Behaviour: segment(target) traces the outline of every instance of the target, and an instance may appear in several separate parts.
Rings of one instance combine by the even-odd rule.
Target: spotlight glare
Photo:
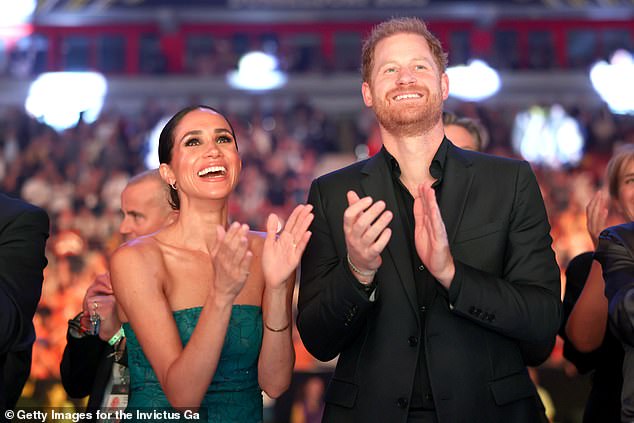
[[[472,101],[480,101],[490,97],[497,93],[501,86],[500,78],[496,70],[488,66],[485,62],[475,59],[470,62],[467,66],[463,65],[447,68],[446,72],[449,78],[449,95],[463,100]]]
[[[270,90],[278,88],[284,85],[287,81],[287,77],[283,72],[276,70],[278,64],[276,57],[257,51],[247,53],[240,59],[237,71],[232,71],[227,74],[227,81],[233,88],[256,91]]]
[[[634,74],[634,57],[628,52],[624,50],[617,50],[612,57],[610,63],[601,61],[592,66],[589,75],[590,79],[595,90],[607,104],[611,111],[618,114],[634,114],[634,80],[632,77]]]
[[[53,72],[42,74],[31,84],[25,104],[26,111],[33,116],[43,121],[57,130],[64,130],[76,124],[83,113],[84,122],[91,123],[96,120],[103,106],[104,99],[107,92],[107,83],[103,75],[93,72]]]

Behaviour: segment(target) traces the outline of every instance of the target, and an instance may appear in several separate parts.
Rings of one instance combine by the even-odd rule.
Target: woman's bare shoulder
[[[126,267],[143,263],[162,261],[160,245],[153,236],[146,236],[127,241],[117,248],[111,257],[112,265],[125,265]]]

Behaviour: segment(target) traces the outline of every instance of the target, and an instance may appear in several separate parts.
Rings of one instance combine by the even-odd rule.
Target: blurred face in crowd
[[[623,164],[619,175],[618,190],[618,206],[622,214],[630,221],[634,221],[634,157]]]
[[[153,233],[172,222],[176,214],[169,205],[167,195],[167,191],[163,181],[156,177],[143,179],[128,185],[121,194],[121,206],[123,215],[123,219],[120,225],[119,230],[126,240]]]
[[[462,126],[458,125],[446,125],[444,128],[445,136],[455,145],[460,148],[474,151],[478,151],[478,144],[475,138],[467,129]]]
[[[183,203],[183,194],[187,194],[188,199],[226,199],[237,185],[242,165],[231,126],[222,115],[212,110],[201,108],[197,108],[185,114],[174,128],[173,133],[173,143],[171,160],[169,164],[161,164],[161,171],[164,179],[170,183],[175,183],[177,189],[181,195],[181,207]]]
[[[383,39],[376,45],[369,81],[363,83],[362,90],[365,105],[373,108],[382,127],[392,134],[399,136],[413,136],[426,132],[439,122],[441,118],[443,101],[448,97],[448,80],[446,74],[441,72],[424,37],[414,33],[399,33]]]

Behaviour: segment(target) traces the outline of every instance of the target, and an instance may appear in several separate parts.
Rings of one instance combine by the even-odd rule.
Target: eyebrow
[[[180,139],[185,139],[186,137],[194,135],[202,135],[204,132],[200,130],[191,130],[184,134],[182,138]],[[212,131],[216,134],[229,134],[233,136],[232,132],[227,129],[223,128],[217,128]]]
[[[424,62],[428,64],[433,65],[434,64],[434,60],[430,58],[424,57],[418,57],[410,60],[409,63],[420,62]],[[383,63],[378,64],[378,68],[382,68],[389,65],[398,65],[400,66],[397,60],[393,59],[389,59]]]
[[[143,216],[144,214],[140,212],[133,209],[131,210],[127,210],[127,211],[121,208],[119,210],[121,214],[126,215],[139,216]]]

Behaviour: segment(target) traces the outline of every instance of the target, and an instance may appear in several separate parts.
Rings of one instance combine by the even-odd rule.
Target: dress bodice
[[[257,365],[262,339],[262,312],[260,307],[251,305],[234,305],[217,368],[212,381],[200,406],[201,417],[207,411],[209,422],[262,422],[262,395],[258,382]],[[127,340],[128,362],[130,369],[130,395],[128,403],[128,410],[141,409],[171,410],[170,405],[151,366],[144,353],[129,323],[124,323],[124,329]],[[187,344],[198,321],[202,307],[195,307],[172,312],[183,344]],[[156,336],[161,336],[159,327]]]

